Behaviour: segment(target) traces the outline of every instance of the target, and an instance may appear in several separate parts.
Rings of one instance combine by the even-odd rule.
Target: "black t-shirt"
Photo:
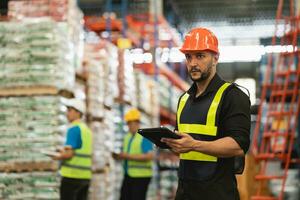
[[[224,93],[217,111],[216,120],[216,126],[218,126],[218,131],[217,138],[231,137],[238,143],[241,148],[246,153],[250,144],[250,104],[249,97],[234,84],[233,84],[227,88]],[[190,95],[182,111],[180,118],[180,123],[199,124],[206,124],[207,113],[212,100],[216,92],[225,82],[216,74],[213,78],[204,92],[200,96],[196,97],[197,86],[196,86],[195,82],[187,92]],[[236,191],[236,182],[234,172],[234,158],[218,158],[217,168],[216,169],[213,176],[204,181],[202,185],[206,185],[203,189],[205,188],[204,192],[208,199],[210,194],[220,193],[220,196],[225,197],[227,192],[228,199],[235,199],[228,191]],[[197,181],[197,174],[206,172],[198,172],[194,161],[188,162],[180,162],[179,177],[182,181],[186,180],[191,181]],[[178,129],[177,122],[176,124],[176,130]],[[206,186],[211,184],[211,188]]]

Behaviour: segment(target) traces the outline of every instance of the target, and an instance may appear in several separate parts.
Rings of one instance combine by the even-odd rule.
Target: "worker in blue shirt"
[[[88,196],[88,192],[90,181],[92,174],[91,165],[92,167],[92,135],[91,131],[86,124],[81,121],[81,118],[85,112],[85,107],[84,103],[80,100],[76,99],[71,99],[66,102],[67,109],[67,117],[71,125],[67,132],[66,141],[64,146],[56,151],[58,151],[57,155],[51,157],[55,160],[61,160],[62,162],[60,173],[62,177],[61,181],[60,192],[60,200],[86,200]]]
[[[125,135],[123,143],[123,148],[122,152],[118,154],[114,154],[114,157],[119,160],[123,160],[124,173],[124,177],[121,189],[121,195],[120,200],[145,200],[146,198],[147,191],[152,175],[152,168],[154,155],[153,152],[153,146],[151,142],[139,134],[137,134],[140,124],[140,120],[141,114],[136,108],[132,108],[126,113],[124,118],[127,123],[129,130],[129,132]]]

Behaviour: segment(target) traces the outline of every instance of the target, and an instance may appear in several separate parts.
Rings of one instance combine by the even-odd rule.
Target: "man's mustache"
[[[200,69],[196,68],[192,68],[190,71],[190,73],[195,72],[202,72]]]

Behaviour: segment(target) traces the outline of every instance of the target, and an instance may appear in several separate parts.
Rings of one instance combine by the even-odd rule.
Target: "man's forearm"
[[[154,159],[154,154],[152,153],[149,153],[145,154],[134,154],[128,155],[127,159],[129,160],[138,161],[149,161]]]
[[[210,155],[218,157],[227,157],[240,156],[244,155],[244,153],[242,149],[241,149],[239,145],[233,138],[229,137],[225,137],[214,141],[195,141],[192,147],[193,151],[196,151]]]
[[[60,152],[60,156],[59,156],[58,160],[67,160],[72,158],[74,154],[74,151],[71,149],[67,149],[69,150],[65,150]]]

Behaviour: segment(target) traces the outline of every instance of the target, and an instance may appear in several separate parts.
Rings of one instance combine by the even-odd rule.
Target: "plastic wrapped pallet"
[[[149,76],[143,73],[142,71],[136,69],[134,70],[134,74],[136,85],[136,90],[135,88],[136,93],[137,103],[137,107],[143,111],[146,115],[150,115],[150,120],[146,123],[150,126],[158,126],[159,110],[158,84]]]
[[[32,172],[28,173],[9,173],[11,174],[3,173],[0,174],[0,199],[19,200],[45,200],[43,199],[52,200],[59,200],[59,182],[57,174],[54,172]]]
[[[107,113],[106,116],[107,117],[103,122],[99,122],[95,121],[90,123],[90,126],[92,130],[93,134],[93,157],[94,155],[93,162],[93,168],[97,170],[103,170],[108,164],[111,157],[111,151],[112,153],[114,147],[113,144],[114,140],[113,127],[113,122],[109,121],[109,117]]]
[[[114,99],[118,96],[119,90],[117,84],[112,84],[118,82],[118,69],[119,65],[118,58],[118,50],[116,46],[110,43],[106,43],[106,47],[105,48],[108,53],[108,56],[105,63],[106,78],[105,87],[105,94],[106,98],[104,100],[105,105],[112,107],[112,106],[114,103]]]
[[[88,82],[87,80],[88,88],[88,113],[95,117],[103,117],[104,115],[104,97],[105,99],[104,84],[105,78],[103,68],[101,63],[94,62],[90,62],[88,66]]]
[[[6,164],[18,162],[32,162],[51,161],[51,159],[40,152],[41,148],[44,150],[55,150],[55,148],[63,143],[64,134],[66,129],[67,120],[64,113],[67,109],[62,105],[60,97],[50,96],[36,96],[34,97],[20,97],[0,98],[0,108],[1,112],[0,116],[1,120],[0,129],[0,140],[1,138],[0,147],[0,164]]]
[[[122,166],[120,163],[120,161],[116,161],[111,158],[109,160],[109,168],[103,173],[99,173],[93,174],[92,180],[90,188],[90,200],[96,200],[100,199],[111,200],[118,200],[119,198],[120,190],[122,179]]]
[[[159,89],[159,102],[161,106],[168,109],[174,113],[175,113],[177,109],[177,105],[179,97],[181,96],[183,92],[181,90],[174,86],[172,84],[167,78],[161,75],[162,76],[159,76],[158,82],[160,86]]]
[[[160,198],[162,200],[170,200],[175,198],[175,194],[176,194],[178,180],[177,175],[177,171],[164,171],[160,172],[159,190]]]
[[[21,19],[25,17],[42,17],[49,16],[58,21],[65,21],[68,19],[68,15],[70,15],[69,11],[75,0],[36,0],[32,1],[24,0],[12,0],[9,2],[8,13],[9,17],[13,19]]]
[[[172,87],[172,94],[170,98],[170,102],[171,106],[169,107],[171,107],[171,111],[175,113],[177,112],[178,100],[183,93],[184,92],[176,87]]]
[[[112,44],[102,41],[97,37],[92,40],[88,38],[85,45],[84,64],[85,69],[88,75],[88,82],[87,80],[88,88],[88,112],[94,117],[104,117],[104,106],[112,107],[114,100],[118,94],[118,90],[116,85],[111,83],[117,82],[117,71],[118,63],[116,58],[115,62],[111,61],[117,51]],[[89,37],[95,37],[94,35]]]
[[[118,80],[120,81],[119,84],[120,95],[126,102],[130,102],[132,106],[137,106],[136,88],[135,86],[136,84],[134,76],[133,65],[133,61],[131,60],[131,56],[129,50],[119,50],[119,60],[120,62],[119,67],[119,71]]]
[[[118,116],[116,120],[115,112],[112,110],[105,110],[105,114],[103,119],[101,122],[95,121],[91,122],[90,126],[93,132],[94,137],[93,144],[93,166],[94,172],[90,189],[90,196],[92,200],[103,199],[109,199],[114,200],[119,191],[119,186],[121,181],[120,178],[122,178],[122,166],[120,162],[113,160],[112,156],[112,152],[117,148],[121,148],[121,143],[115,143],[117,134],[115,134],[115,122],[120,121]],[[99,178],[101,180],[99,183]],[[115,145],[119,145],[116,147]]]
[[[158,77],[158,81],[160,86],[159,89],[159,97],[160,101],[159,101],[161,106],[166,108],[170,108],[169,101],[170,103],[170,90],[172,87],[171,83],[166,77],[161,75],[161,76]]]
[[[0,72],[0,87],[26,86],[39,85],[53,86],[58,88],[69,89],[73,87],[75,74],[74,67],[74,52],[71,48],[72,46],[68,34],[68,25],[64,23],[59,24],[49,19],[37,19],[35,20],[29,20],[25,22],[4,22],[0,23]]]

